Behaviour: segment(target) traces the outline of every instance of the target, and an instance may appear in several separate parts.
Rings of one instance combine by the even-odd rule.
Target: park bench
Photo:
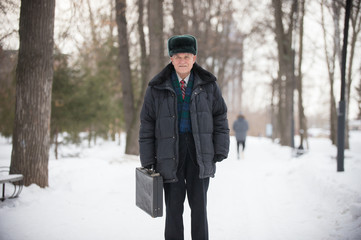
[[[9,174],[9,168],[7,167],[0,167],[0,183],[2,186],[2,196],[0,199],[2,201],[3,201],[7,198],[14,198],[18,197],[22,190],[23,186],[23,175],[21,174]],[[14,190],[11,195],[7,196],[5,194],[5,187],[7,183],[13,184]]]

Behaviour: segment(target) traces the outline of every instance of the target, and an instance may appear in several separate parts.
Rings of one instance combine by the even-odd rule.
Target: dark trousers
[[[196,160],[194,141],[191,134],[181,134],[180,139],[179,152],[180,156],[177,173],[178,182],[172,183],[164,183],[166,210],[165,240],[183,240],[184,236],[183,215],[185,197],[187,193],[188,202],[191,210],[191,234],[193,240],[208,240],[208,233],[207,212],[206,208],[207,204],[207,192],[209,184],[209,178],[201,179],[199,177],[199,169]]]
[[[237,141],[237,153],[239,153],[239,146],[241,143],[242,147],[242,151],[244,151],[245,147],[245,140],[241,141]]]

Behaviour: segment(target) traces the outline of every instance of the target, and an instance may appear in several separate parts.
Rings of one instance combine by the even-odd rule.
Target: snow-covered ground
[[[361,240],[361,132],[351,132],[351,150],[345,151],[345,172],[336,172],[336,149],[326,138],[310,138],[310,151],[299,158],[293,157],[290,149],[273,143],[268,139],[252,137],[248,138],[244,158],[237,160],[235,144],[235,140],[232,136],[229,158],[218,164],[216,177],[211,180],[209,192],[208,211],[210,240],[236,240],[240,239],[257,240]],[[6,240],[101,240],[137,240],[141,239],[156,240],[163,239],[164,217],[153,219],[135,206],[135,168],[139,166],[138,156],[124,156],[124,146],[113,142],[104,141],[91,148],[85,146],[64,146],[60,149],[61,159],[55,160],[52,153],[49,165],[49,188],[42,189],[35,185],[24,188],[19,198],[0,202],[0,240]],[[10,165],[11,145],[5,138],[0,138],[0,166]],[[190,211],[186,202],[184,216],[186,239],[190,239]]]

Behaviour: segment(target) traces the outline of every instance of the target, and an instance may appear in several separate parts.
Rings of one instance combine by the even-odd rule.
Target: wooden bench
[[[2,201],[3,201],[7,198],[14,198],[18,197],[22,190],[23,186],[23,175],[21,174],[12,174],[6,173],[8,174],[0,174],[0,184],[2,184],[2,196],[0,199]],[[6,183],[9,183],[13,185],[14,187],[14,191],[10,196],[6,197],[5,194],[5,187]],[[7,168],[1,167],[0,172],[10,172],[7,170],[3,170],[5,169],[9,169]]]

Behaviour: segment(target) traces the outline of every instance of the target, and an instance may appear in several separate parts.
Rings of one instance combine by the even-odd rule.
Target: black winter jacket
[[[154,165],[156,170],[161,174],[165,182],[175,182],[178,180],[176,176],[178,164],[178,135],[177,98],[171,82],[171,73],[175,71],[171,62],[157,75],[149,82],[140,116],[141,122],[139,136],[140,158],[142,166]],[[215,162],[222,160],[228,156],[229,148],[229,131],[227,115],[227,107],[222,97],[221,92],[216,82],[216,77],[195,63],[192,70],[194,75],[194,83],[190,105],[190,113],[192,129],[196,150],[197,162],[199,166],[199,178],[214,177],[216,169]]]

